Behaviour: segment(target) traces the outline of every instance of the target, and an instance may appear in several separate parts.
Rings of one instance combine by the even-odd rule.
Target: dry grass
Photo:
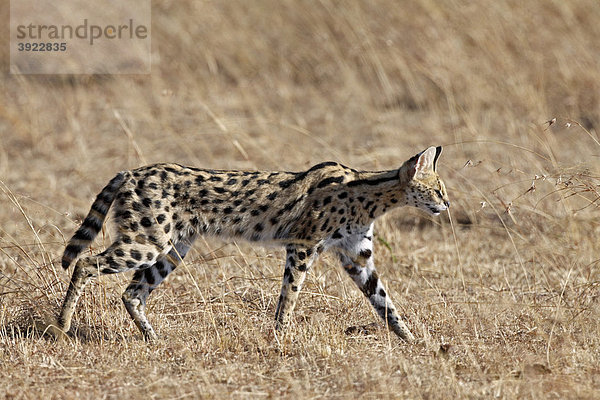
[[[0,104],[0,397],[13,398],[261,398],[265,397],[312,398],[597,398],[600,394],[600,274],[598,267],[600,222],[598,215],[600,92],[600,5],[596,0],[552,1],[339,2],[234,1],[154,3],[153,11],[153,73],[148,76],[2,76]],[[272,320],[282,274],[282,251],[210,240],[199,243],[187,263],[151,296],[148,315],[163,340],[149,347],[142,340],[119,301],[129,276],[102,278],[87,289],[76,314],[75,335],[71,341],[55,342],[32,331],[34,322],[56,312],[70,278],[57,263],[66,239],[73,232],[98,190],[119,170],[162,160],[207,167],[299,170],[328,158],[363,169],[392,168],[429,145],[445,145],[440,168],[452,198],[451,218],[432,219],[408,208],[392,212],[377,223],[376,263],[396,303],[422,342],[410,347],[391,335],[331,257],[324,257],[315,266],[302,293],[293,324],[284,337],[274,337]],[[93,251],[110,241],[106,231]],[[8,50],[5,45],[0,54],[6,66]],[[7,19],[8,7],[3,3],[0,11]],[[557,116],[552,126],[543,122]]]

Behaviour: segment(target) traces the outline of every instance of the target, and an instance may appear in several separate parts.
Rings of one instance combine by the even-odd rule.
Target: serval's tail
[[[89,246],[102,228],[103,223],[119,189],[129,175],[129,171],[122,171],[113,178],[102,190],[97,196],[88,214],[69,242],[65,249],[62,259],[62,267],[67,270],[71,264],[85,248]]]

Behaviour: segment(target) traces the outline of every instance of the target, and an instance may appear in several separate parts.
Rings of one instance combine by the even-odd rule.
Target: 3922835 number
[[[63,52],[67,50],[67,43],[63,42],[61,43],[53,42],[55,43],[46,42],[48,43],[42,42],[18,42],[17,45],[17,51],[38,52]]]

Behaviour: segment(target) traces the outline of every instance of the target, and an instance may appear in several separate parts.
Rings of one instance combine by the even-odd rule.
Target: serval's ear
[[[433,170],[436,171],[437,171],[437,164],[440,154],[441,156],[442,150],[442,146],[438,146],[435,148],[436,152],[433,163]]]
[[[415,165],[415,169],[416,169],[415,173],[426,173],[435,171],[435,163],[437,162],[437,158],[439,154],[437,149],[439,148],[441,154],[441,147],[436,148],[432,146],[428,148],[419,154]]]
[[[430,171],[433,171],[435,161],[436,161],[436,147],[430,147],[407,160],[398,171],[399,179],[401,183],[406,183],[413,179],[415,175]]]

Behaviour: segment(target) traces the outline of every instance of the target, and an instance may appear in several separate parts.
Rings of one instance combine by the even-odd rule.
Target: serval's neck
[[[405,186],[400,182],[398,170],[370,172],[372,171],[362,171],[357,175],[357,179],[347,183],[347,185],[352,197],[360,203],[364,212],[361,221],[367,223],[378,217],[391,209],[406,205]]]

